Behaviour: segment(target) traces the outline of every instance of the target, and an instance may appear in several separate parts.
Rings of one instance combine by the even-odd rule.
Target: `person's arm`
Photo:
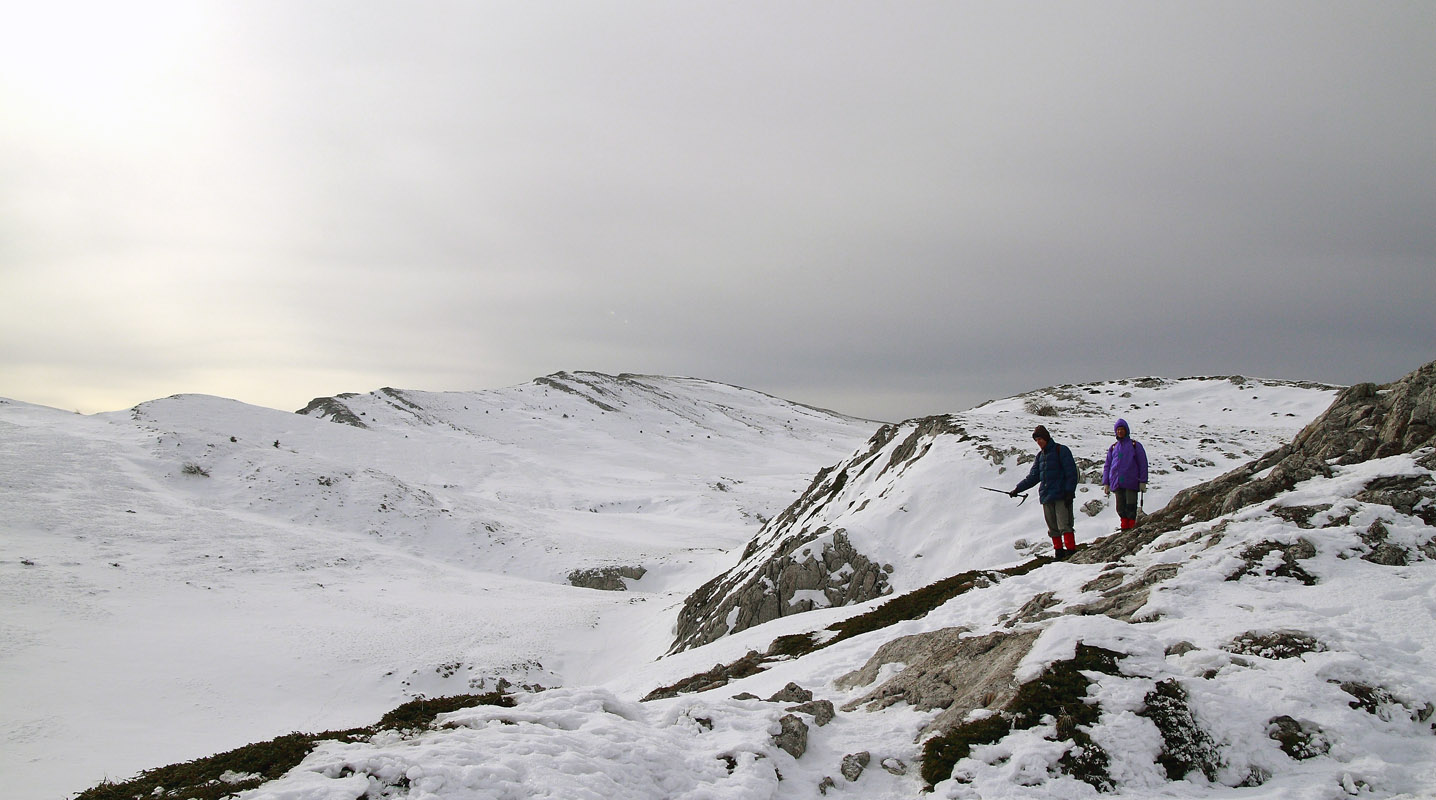
[[[1034,462],[1027,476],[1013,489],[1012,494],[1017,494],[1034,485],[1040,480],[1040,472],[1039,468],[1040,462],[1040,456]]]
[[[1064,483],[1065,493],[1073,499],[1080,480],[1080,474],[1075,463],[1075,459],[1069,447],[1063,446],[1061,456],[1065,479]]]

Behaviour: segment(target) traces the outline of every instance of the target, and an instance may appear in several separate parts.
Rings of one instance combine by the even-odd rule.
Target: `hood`
[[[1128,432],[1128,438],[1132,436],[1132,431],[1126,420],[1120,418],[1114,423],[1113,430],[1115,435],[1118,428],[1126,428]]]

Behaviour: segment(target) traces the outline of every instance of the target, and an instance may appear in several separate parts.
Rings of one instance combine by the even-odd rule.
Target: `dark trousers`
[[[1059,538],[1064,533],[1074,531],[1073,499],[1060,499],[1053,502],[1043,504],[1044,517],[1048,527],[1050,537]]]
[[[1139,494],[1137,490],[1129,489],[1113,489],[1118,515],[1123,519],[1136,519],[1138,514],[1138,502]]]

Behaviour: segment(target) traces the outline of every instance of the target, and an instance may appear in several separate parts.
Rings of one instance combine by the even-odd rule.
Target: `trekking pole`
[[[1018,494],[1014,494],[1008,491],[1004,490],[987,487],[979,487],[981,488],[990,491],[999,493],[1013,497],[1021,498],[1018,505],[1022,505],[1027,498],[1027,493]]]

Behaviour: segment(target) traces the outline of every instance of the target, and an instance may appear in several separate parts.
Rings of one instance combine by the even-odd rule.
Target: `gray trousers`
[[[1060,537],[1064,532],[1074,532],[1074,517],[1073,508],[1074,500],[1068,499],[1060,499],[1053,502],[1043,504],[1044,517],[1049,531],[1049,536],[1054,538]]]
[[[1137,519],[1139,491],[1130,489],[1113,489],[1112,493],[1115,499],[1117,511],[1121,519]]]

